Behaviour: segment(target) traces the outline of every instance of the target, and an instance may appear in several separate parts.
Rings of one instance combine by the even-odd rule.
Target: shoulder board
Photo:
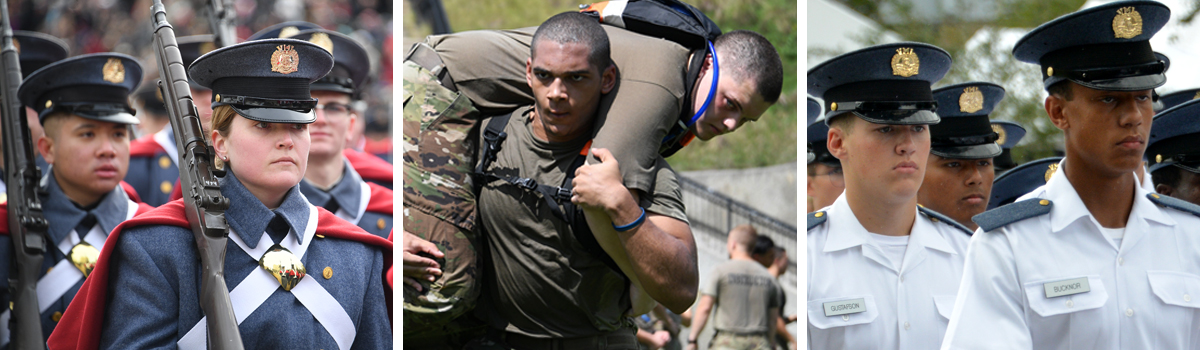
[[[1166,207],[1182,211],[1198,216],[1200,216],[1200,206],[1180,199],[1155,193],[1147,194],[1147,198],[1154,203],[1160,206]]]
[[[973,234],[974,232],[960,223],[940,213],[922,206],[918,206],[918,211],[930,218],[934,222],[943,222],[951,226],[964,232],[969,236]]]
[[[822,224],[827,220],[828,216],[826,212],[822,211],[818,211],[807,214],[807,230],[812,230],[813,228]]]
[[[1051,211],[1053,203],[1047,199],[1034,198],[1005,205],[985,212],[977,215],[972,218],[975,223],[977,223],[984,232],[990,231],[1022,220],[1047,214]]]

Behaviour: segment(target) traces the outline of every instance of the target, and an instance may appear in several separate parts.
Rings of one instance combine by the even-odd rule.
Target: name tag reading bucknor
[[[1053,282],[1049,282],[1044,284],[1045,293],[1047,298],[1051,298],[1068,295],[1078,294],[1091,291],[1087,277],[1081,277],[1079,278],[1071,279]]]
[[[865,307],[865,298],[857,298],[859,299],[854,299],[830,302],[823,303],[824,310],[827,317],[849,314],[859,313],[867,311]]]

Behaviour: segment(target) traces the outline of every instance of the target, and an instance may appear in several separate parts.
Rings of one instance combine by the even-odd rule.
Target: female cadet
[[[309,84],[329,72],[333,64],[331,54],[311,43],[289,39],[272,39],[242,43],[210,52],[195,61],[188,73],[198,83],[213,90],[213,117],[210,141],[228,171],[220,183],[221,192],[231,203],[224,215],[230,229],[224,264],[225,278],[246,349],[292,347],[335,349],[379,349],[392,347],[385,295],[391,290],[384,285],[383,274],[390,264],[391,244],[308,203],[297,187],[306,169],[310,142],[307,125],[315,120],[312,109],[318,102],[310,97]],[[64,331],[51,336],[51,348],[204,348],[206,340],[206,321],[199,302],[201,268],[193,235],[184,219],[182,201],[173,201],[113,231],[114,243],[107,245],[96,270],[105,270],[79,293],[86,299],[63,318]],[[286,268],[260,268],[260,262],[273,259]]]

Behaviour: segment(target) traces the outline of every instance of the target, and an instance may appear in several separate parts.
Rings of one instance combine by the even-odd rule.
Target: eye
[[[261,129],[266,129],[270,127],[270,124],[265,122],[257,121],[259,122],[255,122],[254,127]]]
[[[580,75],[573,75],[570,77],[572,81],[578,82],[582,81],[586,79],[586,76]]]
[[[961,167],[961,166],[960,162],[956,161],[952,161],[950,162],[944,163],[943,166],[949,168],[956,168]]]
[[[127,136],[127,132],[124,130],[116,130],[118,131],[114,131],[113,136],[115,138],[124,138]]]
[[[307,129],[308,124],[302,124],[296,123],[298,124],[291,124],[292,129],[300,131]]]
[[[535,79],[536,78],[541,80],[548,79],[550,75],[544,72],[534,72]]]
[[[1108,103],[1112,103],[1116,101],[1115,97],[1107,96],[1100,99],[1100,102],[1108,104]]]
[[[893,128],[892,126],[884,126],[877,129],[876,130],[877,132],[884,133],[884,134],[892,132]]]
[[[1141,96],[1137,96],[1138,101],[1146,101],[1151,99],[1151,96],[1149,95],[1139,95]]]
[[[925,130],[926,126],[922,125],[913,125],[912,127],[912,131],[915,132],[922,132]]]

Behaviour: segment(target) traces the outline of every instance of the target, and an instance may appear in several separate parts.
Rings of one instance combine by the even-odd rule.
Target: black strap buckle
[[[556,190],[555,195],[556,199],[560,201],[570,201],[572,194],[572,189],[568,188],[560,187],[555,187]]]
[[[517,178],[513,180],[513,184],[517,185],[528,190],[536,189],[538,185],[537,182],[529,178]]]

